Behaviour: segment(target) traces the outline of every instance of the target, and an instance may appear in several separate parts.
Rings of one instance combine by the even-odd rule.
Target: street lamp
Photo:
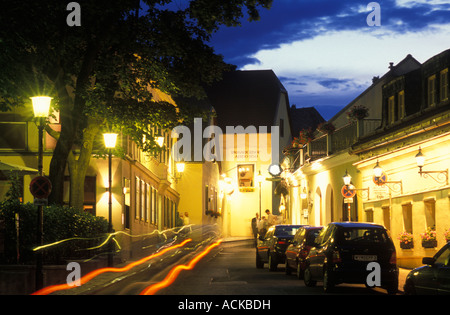
[[[176,162],[176,167],[175,182],[177,182],[181,179],[186,167],[186,164],[183,160],[179,162]]]
[[[39,143],[38,152],[38,168],[39,176],[43,176],[43,133],[45,126],[45,121],[49,114],[52,98],[47,96],[37,96],[30,98],[32,102],[33,107],[34,115],[37,119],[37,124],[39,133],[38,138]],[[37,251],[36,264],[36,289],[38,290],[43,288],[43,255],[41,250]],[[38,246],[43,246],[43,205],[39,204],[38,208],[37,229],[37,240]]]
[[[108,200],[108,212],[109,220],[108,229],[108,233],[113,233],[112,216],[112,149],[114,149],[116,145],[117,141],[118,134],[114,133],[104,133],[103,136],[104,138],[105,148],[108,149],[108,195],[109,193]],[[110,251],[108,255],[108,266],[111,267],[113,266],[113,252],[112,241],[110,244]]]
[[[346,170],[346,173],[343,178],[344,182],[345,185],[348,186],[351,184],[351,180],[352,178],[348,172],[348,170]]]

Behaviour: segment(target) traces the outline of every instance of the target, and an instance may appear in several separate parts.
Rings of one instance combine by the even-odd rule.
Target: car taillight
[[[396,265],[397,264],[397,260],[396,251],[393,251],[391,255],[389,263],[392,264]]]
[[[278,240],[277,244],[278,242],[278,245],[283,245],[287,244],[287,242],[283,240]]]
[[[312,246],[306,246],[302,248],[299,254],[301,258],[305,259],[309,253],[309,251],[311,247]]]
[[[342,261],[340,255],[339,251],[333,251],[332,258],[332,262],[334,263],[338,263]]]

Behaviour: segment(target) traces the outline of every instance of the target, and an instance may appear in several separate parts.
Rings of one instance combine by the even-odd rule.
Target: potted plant
[[[317,129],[322,132],[326,134],[330,134],[334,132],[336,129],[336,128],[332,123],[328,122],[324,122],[324,123],[319,124]]]
[[[361,120],[368,117],[369,115],[369,109],[366,107],[361,105],[359,106],[354,106],[347,114],[348,119],[352,121],[356,121]]]
[[[400,241],[400,248],[405,249],[412,249],[414,246],[413,235],[407,232],[404,232],[400,234],[398,238]]]
[[[420,235],[422,240],[422,246],[425,248],[433,248],[437,247],[437,243],[436,232],[434,225],[433,227],[428,227],[425,233],[421,233]]]

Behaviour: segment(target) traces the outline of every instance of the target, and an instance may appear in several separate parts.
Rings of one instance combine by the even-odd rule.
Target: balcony
[[[361,138],[375,131],[381,124],[381,119],[366,119],[358,121],[357,123],[352,123],[336,130],[330,134],[323,134],[316,138],[306,145],[305,156],[305,161],[312,161],[335,154],[342,151],[347,150]]]

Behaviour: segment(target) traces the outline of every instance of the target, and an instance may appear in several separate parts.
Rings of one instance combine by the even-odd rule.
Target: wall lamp
[[[181,179],[184,172],[185,170],[186,164],[183,160],[179,162],[176,162],[175,182],[178,183],[179,180]]]
[[[419,173],[422,177],[426,178],[429,177],[439,183],[449,185],[449,172],[447,168],[447,170],[437,171],[423,171],[423,168],[425,164],[425,160],[426,158],[422,151],[421,147],[419,147],[419,152],[416,156],[416,161],[419,168]],[[431,175],[436,173],[436,176]]]
[[[367,196],[366,196],[362,194],[360,195],[364,198],[368,198],[366,199],[369,200],[369,188],[358,189],[354,187],[351,183],[352,176],[348,173],[348,170],[346,170],[346,174],[343,177],[344,185],[348,188],[354,191],[358,192],[360,191],[367,194]]]
[[[395,192],[399,192],[403,195],[403,190],[402,181],[389,181],[387,180],[387,176],[384,172],[379,163],[379,161],[377,161],[377,163],[373,170],[374,177],[373,180],[377,186],[382,186],[386,185],[390,190]]]

